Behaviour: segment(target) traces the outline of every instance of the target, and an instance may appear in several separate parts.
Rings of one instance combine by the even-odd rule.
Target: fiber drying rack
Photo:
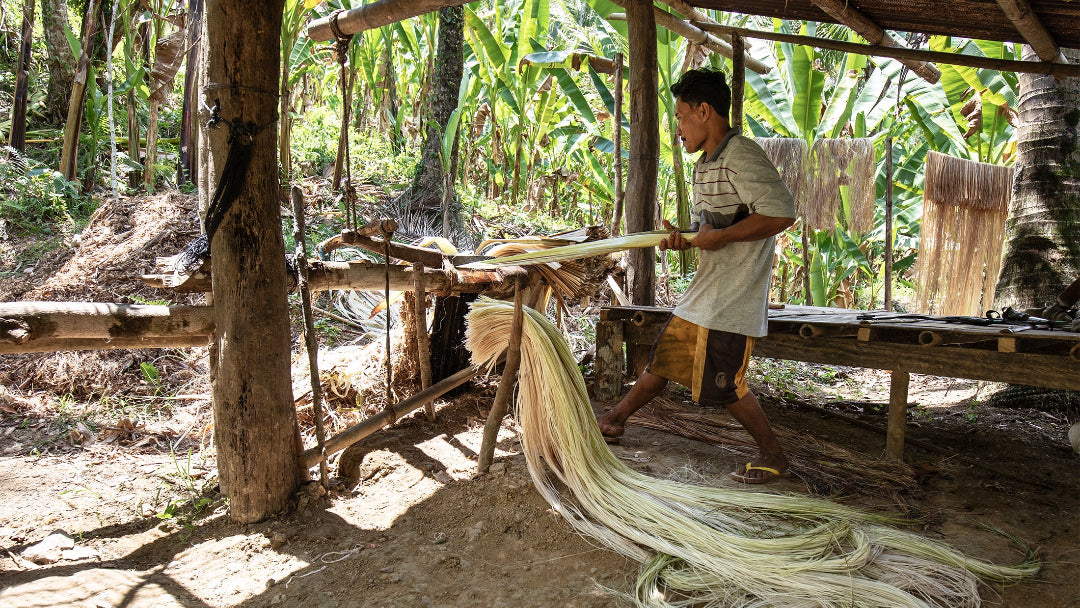
[[[976,326],[976,316],[965,323],[951,317],[793,305],[769,307],[769,336],[755,340],[753,356],[887,370],[891,371],[891,380],[886,453],[893,459],[902,460],[909,381],[911,373],[1080,390],[1080,333],[1034,327],[1029,325],[994,323]],[[630,350],[650,347],[672,310],[668,308],[627,306],[602,307],[596,333],[596,398],[613,399],[621,390],[622,377],[626,368],[623,344]]]

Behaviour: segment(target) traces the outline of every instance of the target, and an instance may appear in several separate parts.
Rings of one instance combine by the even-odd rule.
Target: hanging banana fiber
[[[696,606],[813,608],[863,606],[887,608],[964,607],[979,606],[978,581],[1009,583],[1037,574],[1039,563],[1030,555],[1018,566],[1003,567],[973,559],[948,546],[892,527],[903,522],[820,499],[686,484],[647,476],[630,469],[614,456],[601,437],[578,366],[559,330],[540,313],[525,307],[516,413],[529,472],[539,492],[577,531],[642,564],[635,591],[622,594],[639,607],[667,608]],[[467,343],[474,361],[492,367],[508,343],[513,305],[485,298],[474,303],[468,318]]]

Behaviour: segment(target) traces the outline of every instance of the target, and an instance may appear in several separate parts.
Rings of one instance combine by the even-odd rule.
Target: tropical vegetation
[[[615,130],[628,142],[628,107],[616,108],[616,88],[627,83],[607,66],[628,48],[625,23],[612,16],[622,9],[608,0],[484,0],[465,5],[464,71],[454,115],[442,136],[441,155],[454,194],[467,213],[501,220],[471,224],[474,229],[505,233],[509,222],[520,232],[618,223],[615,164],[628,162],[626,149],[615,150]],[[857,231],[845,203],[832,230],[811,230],[798,223],[783,236],[774,297],[789,302],[869,308],[882,305],[886,243],[893,247],[892,269],[897,288],[911,287],[910,270],[919,246],[923,163],[931,149],[971,160],[1007,165],[1014,161],[1018,80],[1013,73],[942,65],[940,82],[929,84],[896,61],[753,40],[749,52],[772,68],[767,74],[746,71],[744,130],[755,137],[801,138],[809,145],[824,138],[872,138],[877,169],[875,219],[870,230]],[[197,33],[189,31],[199,0],[46,0],[41,5],[65,7],[36,16],[30,56],[24,149],[6,151],[0,164],[0,219],[14,230],[33,231],[50,222],[77,225],[92,211],[94,199],[191,186],[193,143],[186,138],[184,122],[201,111],[194,104]],[[341,176],[339,132],[346,99],[352,181],[373,184],[391,194],[405,188],[422,146],[434,78],[438,13],[428,14],[353,36],[339,62],[332,46],[306,37],[305,24],[339,9],[360,6],[363,0],[286,0],[282,32],[279,139],[281,176],[286,183]],[[668,88],[686,68],[703,64],[730,71],[731,61],[660,28],[657,39],[660,76],[661,145],[658,196],[660,215],[674,223],[687,223],[689,165],[674,137],[674,105]],[[0,8],[0,131],[12,133],[22,24],[36,3],[3,0]],[[774,20],[710,11],[708,16],[720,23],[860,41],[848,28],[814,23]],[[1013,58],[1012,44],[937,37],[908,41],[931,48],[997,58]],[[86,90],[69,97],[74,111],[49,106],[52,80],[68,78]],[[674,254],[656,258],[670,277],[692,271],[692,259]],[[892,155],[892,233],[885,234],[886,149]],[[333,185],[321,191],[332,205],[344,200]],[[63,45],[47,33],[60,27]]]

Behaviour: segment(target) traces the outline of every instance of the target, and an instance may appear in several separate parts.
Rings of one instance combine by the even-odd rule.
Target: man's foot
[[[731,473],[731,478],[742,483],[753,484],[760,484],[783,478],[789,478],[793,475],[787,470],[787,460],[783,457],[775,457],[763,456],[751,462],[746,463],[742,468]]]
[[[605,441],[610,444],[618,444],[624,432],[624,422],[618,419],[613,410],[609,410],[597,418],[597,424]]]

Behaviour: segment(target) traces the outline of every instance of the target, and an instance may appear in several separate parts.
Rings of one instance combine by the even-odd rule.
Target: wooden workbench
[[[985,326],[948,322],[942,317],[886,312],[790,305],[769,310],[769,335],[755,340],[754,356],[888,370],[892,373],[886,451],[891,458],[902,460],[908,387],[911,373],[1080,390],[1080,333],[997,323]],[[596,372],[596,398],[609,400],[619,394],[625,367],[622,346],[651,346],[671,311],[667,308],[645,307],[604,307],[597,327]]]

